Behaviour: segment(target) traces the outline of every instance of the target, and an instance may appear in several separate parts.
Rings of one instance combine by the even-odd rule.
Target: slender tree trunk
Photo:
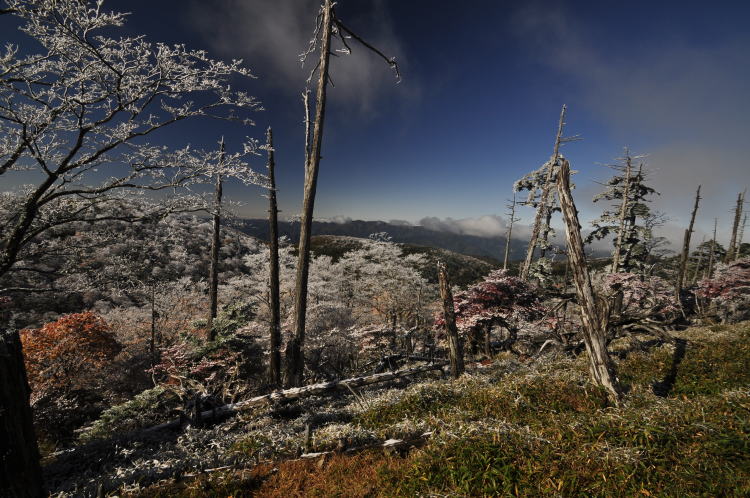
[[[534,251],[536,247],[540,233],[542,220],[549,208],[550,198],[553,184],[555,167],[559,154],[559,149],[562,138],[566,108],[564,104],[561,111],[557,133],[552,157],[547,164],[547,173],[545,185],[543,186],[539,205],[537,206],[537,210],[527,251],[520,275],[523,280],[528,280],[528,277],[533,258]]]
[[[609,356],[606,347],[607,331],[597,305],[585,257],[583,242],[580,231],[581,229],[576,208],[570,190],[570,167],[567,161],[563,159],[557,182],[558,195],[566,227],[566,233],[568,244],[568,255],[570,259],[582,318],[584,342],[587,350],[590,362],[590,372],[595,383],[605,388],[614,404],[619,404],[622,395],[622,391],[616,374],[614,365]]]
[[[269,380],[274,387],[280,387],[282,382],[281,373],[281,355],[280,351],[281,343],[280,310],[279,254],[278,243],[278,214],[275,177],[275,166],[272,129],[269,127],[267,131],[267,141],[268,169],[270,185],[269,194],[269,232],[270,272],[269,292],[270,302],[270,345]]]
[[[333,17],[331,0],[325,0],[323,8],[318,85],[316,97],[315,119],[308,160],[306,166],[303,204],[301,218],[295,293],[295,334],[287,349],[287,382],[289,386],[302,386],[304,370],[304,348],[307,295],[307,289],[310,255],[310,244],[317,179],[321,155],[323,128],[325,115],[326,93],[328,79],[330,46]]]
[[[697,281],[698,277],[702,268],[704,256],[705,247],[703,247],[705,243],[705,237],[704,235],[700,247],[703,249],[699,253],[695,268],[691,282],[694,285]]]
[[[492,348],[491,340],[491,336],[492,326],[486,326],[484,332],[484,354],[488,357],[486,358],[491,358],[493,353]]]
[[[631,175],[631,158],[629,153],[626,149],[626,157],[625,155],[626,167],[625,182],[619,218],[619,226],[617,239],[614,252],[612,265],[610,273],[615,273],[619,272],[620,259],[624,237],[626,219],[626,215],[628,212]]]
[[[508,266],[512,233],[513,225],[515,221],[515,217],[516,195],[514,191],[512,203],[510,207],[511,208],[510,215],[508,230],[506,235],[506,239],[504,255],[503,269],[507,270]]]
[[[440,290],[443,306],[443,312],[446,331],[448,338],[451,367],[451,373],[454,378],[458,378],[464,371],[463,349],[461,344],[456,325],[454,304],[446,267],[444,263],[439,262],[437,264]]]
[[[151,326],[150,349],[152,367],[156,365],[157,360],[156,355],[156,334],[157,330],[156,323],[155,291],[155,285],[152,281],[151,286],[151,294],[150,298],[151,310]]]
[[[220,242],[221,216],[222,188],[222,181],[221,174],[217,172],[216,177],[214,203],[213,226],[209,280],[209,314],[207,326],[208,330],[208,339],[211,341],[215,340],[217,333],[213,326],[213,320],[216,318],[218,309],[218,273]],[[220,143],[221,151],[220,163],[224,162],[224,142],[223,137]]]
[[[21,342],[17,331],[0,329],[0,496],[16,498],[34,498],[46,496],[43,487],[38,448],[32,422],[32,412],[29,403],[30,391],[27,380],[23,358]]]
[[[710,278],[712,274],[714,262],[717,230],[717,224],[719,219],[715,218],[714,223],[713,236],[711,242],[709,255],[709,259],[707,271],[705,278]]]
[[[679,300],[686,275],[691,237],[694,228],[694,224],[701,197],[700,196],[700,192],[701,186],[699,185],[696,193],[694,205],[691,215],[689,226],[685,232],[682,251],[681,255],[676,288],[676,293]]]
[[[742,222],[739,230],[738,237],[736,247],[736,257],[740,257],[740,252],[744,237],[744,233],[747,220],[747,214],[744,214]],[[743,196],[743,203],[744,201],[744,194]]]
[[[735,249],[739,224],[742,216],[744,197],[744,193],[740,193],[737,198],[735,212],[731,237],[725,258],[725,263],[728,263],[734,260],[736,254]]]

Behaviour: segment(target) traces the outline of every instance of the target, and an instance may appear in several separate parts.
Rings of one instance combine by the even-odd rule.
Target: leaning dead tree
[[[438,272],[440,292],[442,301],[444,322],[448,341],[452,376],[457,379],[464,371],[463,350],[458,333],[455,314],[454,302],[446,267],[444,263],[438,262],[437,266]]]
[[[213,320],[216,318],[218,309],[218,272],[220,245],[221,217],[222,187],[222,180],[221,173],[216,173],[215,178],[215,189],[213,209],[212,243],[211,247],[209,277],[209,314],[207,323],[208,335],[208,339],[211,341],[215,340],[217,333],[213,325]],[[220,169],[223,165],[225,152],[224,140],[222,136],[220,143]]]
[[[605,388],[614,403],[618,405],[623,393],[616,374],[614,364],[609,356],[606,348],[607,340],[607,320],[597,304],[586,262],[580,224],[577,211],[570,190],[570,167],[568,161],[563,159],[558,175],[557,186],[559,199],[566,228],[566,233],[568,245],[568,257],[570,261],[577,293],[577,297],[581,312],[584,343],[587,350],[590,363],[590,372],[595,383]]]
[[[43,489],[38,447],[32,423],[32,413],[29,403],[30,391],[23,363],[23,357],[20,339],[17,331],[2,328],[0,332],[0,496],[32,498],[47,496]]]
[[[281,339],[280,312],[279,250],[278,233],[278,213],[275,178],[275,165],[272,130],[270,126],[267,131],[267,139],[266,148],[268,160],[267,165],[269,180],[269,251],[270,255],[269,260],[270,269],[269,274],[270,337],[269,383],[278,388],[281,384],[281,357],[280,353]]]
[[[725,263],[729,263],[735,259],[737,253],[736,248],[737,236],[743,208],[745,192],[741,192],[738,196],[734,213],[734,217],[730,241],[725,258]]]
[[[579,140],[579,137],[562,138],[563,130],[565,122],[566,106],[562,105],[552,156],[540,169],[526,176],[515,184],[514,189],[518,191],[526,189],[530,190],[528,203],[533,205],[537,190],[541,188],[540,198],[536,203],[536,213],[525,259],[521,268],[520,277],[524,280],[528,280],[535,249],[539,247],[546,249],[554,200],[553,189],[555,185],[555,177],[560,157],[559,151],[562,143]],[[538,243],[540,235],[542,236],[542,243]],[[543,219],[545,224],[543,229]]]
[[[693,232],[694,224],[699,205],[701,199],[700,194],[701,186],[699,185],[696,192],[694,206],[692,211],[689,225],[685,232],[684,236],[683,245],[678,272],[676,288],[676,291],[678,298],[682,290],[686,274],[688,261],[691,236]]]
[[[506,240],[504,254],[503,265],[503,269],[507,270],[509,259],[513,225],[519,219],[515,219],[516,197],[515,191],[513,197],[513,198],[506,207],[510,210],[507,214],[508,218],[508,229],[506,235]]]
[[[304,371],[304,351],[308,277],[310,260],[310,244],[317,180],[320,163],[326,106],[327,87],[330,81],[329,68],[332,38],[337,38],[344,47],[343,52],[351,53],[351,49],[347,40],[354,39],[366,48],[385,60],[395,71],[398,78],[398,67],[394,58],[390,58],[345,26],[335,14],[333,0],[324,0],[318,18],[314,35],[307,50],[302,56],[303,62],[307,56],[318,50],[319,60],[308,81],[308,86],[316,71],[318,76],[314,120],[310,127],[308,104],[308,92],[304,92],[306,108],[306,137],[304,194],[300,224],[300,234],[296,277],[294,311],[294,335],[288,344],[286,354],[286,366],[287,384],[291,386],[302,386]]]

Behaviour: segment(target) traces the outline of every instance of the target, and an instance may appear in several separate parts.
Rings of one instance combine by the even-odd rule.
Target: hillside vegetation
[[[304,434],[299,433],[279,447],[269,429],[265,441],[250,433],[229,448],[240,461],[262,463],[231,468],[183,480],[173,480],[136,492],[130,496],[522,496],[746,496],[750,491],[750,321],[734,325],[697,326],[675,334],[676,344],[667,344],[637,335],[613,342],[621,379],[629,389],[628,402],[618,409],[608,405],[605,393],[589,384],[586,358],[553,354],[526,364],[505,355],[457,380],[429,380],[413,384],[406,389],[361,393],[342,406],[341,400],[319,409],[336,422],[320,424],[313,434],[310,451],[327,451],[338,446],[360,446],[390,438],[407,438],[431,432],[424,446],[398,454],[372,448],[351,454],[336,452],[312,460],[288,459],[293,440],[304,447]],[[263,426],[266,413],[246,413],[243,421],[249,427]]]

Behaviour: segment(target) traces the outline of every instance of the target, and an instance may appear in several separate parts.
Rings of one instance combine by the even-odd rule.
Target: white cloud
[[[316,60],[308,60],[303,69],[298,56],[306,50],[313,32],[318,6],[317,2],[302,2],[298,0],[219,0],[204,2],[195,0],[190,5],[190,18],[192,23],[214,49],[225,56],[244,59],[249,67],[261,78],[279,85],[287,91],[299,94]],[[362,113],[371,111],[376,97],[382,92],[396,89],[394,74],[383,60],[351,39],[352,54],[331,58],[331,77],[336,89],[329,94],[332,101],[357,106]],[[395,56],[403,68],[407,63],[388,17],[384,2],[376,1],[368,4],[365,12],[358,18],[347,20],[347,26],[356,31],[362,28],[361,36],[390,56]]]

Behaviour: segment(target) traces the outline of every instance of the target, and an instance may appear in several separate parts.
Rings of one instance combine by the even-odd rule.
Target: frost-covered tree
[[[545,254],[550,247],[549,242],[550,236],[554,236],[554,231],[550,225],[553,212],[560,210],[556,202],[555,195],[556,181],[562,158],[559,150],[564,143],[580,140],[578,136],[563,138],[563,132],[567,107],[563,105],[561,111],[552,156],[538,169],[526,175],[514,184],[514,192],[528,191],[528,197],[525,204],[534,207],[536,211],[529,243],[525,259],[521,267],[520,274],[522,279],[527,280],[532,272],[532,263],[535,250],[539,247],[541,262],[534,268],[535,278],[546,278],[550,273],[545,273],[548,268],[548,261],[544,260]]]
[[[4,0],[0,13],[17,17],[19,28],[29,40],[22,47],[9,44],[0,55],[0,121],[3,127],[0,136],[0,178],[7,184],[21,182],[14,177],[33,178],[34,183],[22,186],[16,191],[12,208],[2,213],[0,237],[0,276],[8,272],[22,255],[23,249],[42,233],[54,227],[81,220],[134,219],[134,214],[123,209],[113,214],[132,190],[166,192],[213,178],[218,171],[218,151],[202,152],[186,147],[175,149],[147,142],[157,131],[185,120],[213,117],[251,123],[245,114],[259,108],[259,103],[245,92],[234,90],[229,83],[234,78],[252,76],[240,61],[223,62],[210,59],[205,52],[180,45],[151,44],[142,37],[119,34],[127,16],[123,13],[105,11],[102,1],[58,0]],[[226,177],[239,177],[251,183],[258,179],[241,158],[253,145],[248,143],[242,153],[228,154],[220,172]],[[166,197],[153,205],[148,215],[185,207],[185,199]]]
[[[640,157],[633,157],[627,149],[623,157],[619,159],[620,163],[610,166],[617,173],[607,181],[605,190],[594,197],[594,203],[602,200],[614,203],[609,207],[605,208],[601,216],[592,222],[593,229],[586,239],[587,243],[614,235],[614,248],[611,272],[629,272],[643,267],[648,248],[643,244],[653,237],[652,228],[644,225],[643,220],[651,214],[648,204],[649,197],[658,193],[646,184],[647,176],[642,163],[636,168],[632,163]]]

